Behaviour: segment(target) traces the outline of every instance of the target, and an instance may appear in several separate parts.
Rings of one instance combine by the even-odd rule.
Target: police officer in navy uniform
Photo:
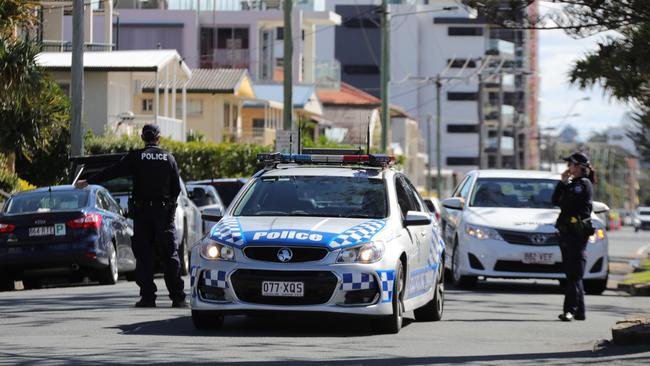
[[[558,316],[562,321],[585,320],[585,312],[583,279],[586,263],[586,248],[589,236],[593,234],[593,227],[591,223],[592,201],[592,183],[595,183],[595,174],[587,156],[580,152],[576,152],[562,160],[567,161],[567,170],[562,173],[561,180],[557,185],[552,196],[553,203],[561,208],[556,224],[559,234],[559,239],[566,281],[565,295],[563,307],[563,313]]]
[[[132,239],[133,252],[137,260],[135,274],[136,282],[140,288],[141,299],[134,305],[138,307],[156,307],[155,302],[157,288],[153,280],[156,252],[165,263],[164,276],[165,282],[173,307],[187,307],[186,296],[183,289],[184,285],[181,275],[181,266],[176,239],[176,231],[174,221],[177,198],[181,190],[178,169],[174,156],[159,146],[160,130],[158,126],[149,123],[143,127],[141,137],[145,144],[145,148],[131,151],[116,164],[84,180],[80,180],[75,183],[76,188],[83,188],[90,184],[96,184],[118,177],[131,176],[133,180],[133,202],[132,215],[134,223],[134,235]]]

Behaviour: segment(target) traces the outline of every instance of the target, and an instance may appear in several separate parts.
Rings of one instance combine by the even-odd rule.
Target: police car
[[[403,312],[414,311],[416,320],[429,321],[440,320],[443,312],[444,291],[442,263],[444,244],[434,220],[413,186],[404,175],[390,168],[394,158],[381,155],[259,154],[258,160],[266,164],[266,168],[256,174],[241,190],[222,218],[206,217],[218,222],[193,251],[191,257],[191,299],[192,319],[196,328],[219,328],[223,323],[224,315],[268,311],[290,312],[301,311],[357,314],[377,317],[378,330],[395,334],[401,329]]]

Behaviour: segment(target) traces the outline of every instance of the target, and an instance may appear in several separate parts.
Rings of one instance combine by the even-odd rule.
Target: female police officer
[[[556,227],[559,231],[560,245],[566,279],[566,286],[563,313],[558,316],[562,321],[585,320],[585,308],[584,299],[583,276],[586,264],[586,247],[589,236],[593,234],[593,227],[591,223],[592,201],[592,185],[595,181],[594,170],[591,166],[588,158],[584,153],[576,152],[562,160],[567,161],[568,169],[562,173],[561,180],[556,187],[552,197],[553,203],[562,209],[556,223]]]

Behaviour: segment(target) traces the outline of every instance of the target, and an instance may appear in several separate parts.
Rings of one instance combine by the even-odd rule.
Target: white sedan
[[[564,279],[561,254],[554,225],[560,210],[551,203],[551,196],[560,178],[558,174],[540,171],[504,170],[479,170],[470,172],[454,191],[453,197],[443,200],[442,232],[448,248],[445,264],[450,271],[453,283],[459,287],[470,287],[475,284],[478,278],[519,278]],[[587,248],[587,263],[584,278],[585,291],[590,294],[600,294],[605,290],[608,277],[608,240],[604,225],[595,214],[607,210],[607,206],[595,201],[592,217],[596,232],[589,240]]]

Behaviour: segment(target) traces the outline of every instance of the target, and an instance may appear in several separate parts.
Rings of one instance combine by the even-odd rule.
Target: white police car
[[[258,159],[266,163],[266,168],[258,173],[244,186],[223,217],[193,250],[191,258],[191,303],[193,324],[199,329],[220,327],[226,314],[248,313],[258,311],[301,311],[343,313],[377,316],[380,331],[396,333],[401,328],[403,312],[414,310],[416,320],[438,320],[442,317],[444,292],[442,263],[444,243],[421,198],[405,176],[389,168],[392,158],[384,155],[297,155],[261,154]]]

